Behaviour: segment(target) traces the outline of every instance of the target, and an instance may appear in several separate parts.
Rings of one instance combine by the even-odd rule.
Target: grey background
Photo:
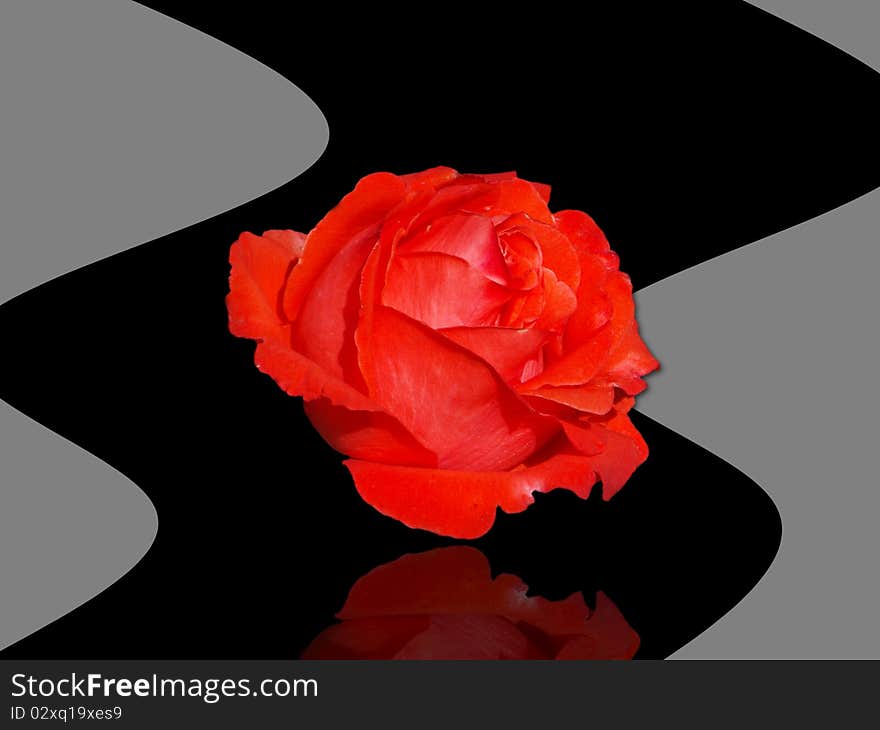
[[[0,302],[76,268],[233,208],[292,179],[316,161],[328,142],[328,128],[320,110],[289,81],[248,56],[200,32],[127,0],[2,0],[0,12]],[[157,514],[145,494],[122,474],[0,401],[0,649],[63,615],[116,581],[146,553],[157,532]],[[92,333],[100,323],[66,321],[61,311],[57,321],[40,323],[49,338],[54,327],[79,327]],[[11,342],[4,342],[4,357],[28,357]],[[58,352],[59,364],[69,355]]]
[[[776,560],[754,590],[724,618],[673,656],[684,658],[880,658],[880,529],[880,495],[876,464],[880,388],[876,384],[880,347],[880,191],[876,191],[808,222],[686,270],[637,293],[639,317],[644,336],[663,365],[638,403],[638,409],[727,460],[765,488],[774,500],[783,518],[782,544]],[[773,0],[753,3],[815,34],[877,68],[880,63],[880,4],[874,0]],[[743,524],[741,540],[749,541],[749,525]]]

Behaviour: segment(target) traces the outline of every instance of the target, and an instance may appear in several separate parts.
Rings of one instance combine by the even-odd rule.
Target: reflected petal
[[[488,560],[479,550],[468,546],[453,546],[405,556],[371,571],[356,582],[337,617],[342,622],[330,627],[313,640],[302,656],[306,659],[631,659],[639,647],[639,637],[612,602],[599,591],[594,609],[589,608],[581,592],[556,602],[528,594],[528,586],[517,577],[506,573],[493,578]]]

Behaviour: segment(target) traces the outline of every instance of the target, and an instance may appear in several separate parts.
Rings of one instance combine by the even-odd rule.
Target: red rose
[[[302,659],[631,659],[640,645],[639,637],[610,600],[602,592],[597,593],[595,610],[590,610],[579,592],[559,602],[527,595],[528,588],[518,577],[504,573],[492,579],[489,563],[480,551],[464,545],[406,556],[375,569],[357,581],[337,616],[342,622],[328,628],[312,641],[303,654]]]
[[[255,363],[289,394],[304,397],[307,417],[332,447],[352,458],[345,462],[362,497],[381,512],[412,526],[459,538],[476,538],[490,529],[498,506],[507,512],[520,512],[533,501],[532,493],[564,486],[585,499],[594,483],[601,479],[606,500],[619,490],[649,451],[626,414],[645,384],[641,377],[658,366],[638,334],[629,277],[618,270],[618,258],[593,220],[582,211],[548,211],[549,187],[516,178],[515,174],[463,175],[441,166],[413,175],[369,174],[306,235],[290,231],[267,231],[261,237],[245,232],[230,249],[229,327],[233,334],[257,340]]]

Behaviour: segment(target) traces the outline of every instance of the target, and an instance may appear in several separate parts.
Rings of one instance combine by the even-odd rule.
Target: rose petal
[[[403,616],[366,618],[347,621],[325,630],[310,646],[302,658],[323,659],[445,660],[501,660],[546,658],[526,635],[505,618],[489,615],[439,615],[409,617]]]
[[[470,176],[459,176],[450,184],[436,191],[416,217],[411,228],[412,235],[419,233],[434,221],[444,217],[459,214],[473,215],[474,211],[468,212],[463,211],[468,202],[483,194],[489,189],[490,185]],[[483,215],[484,211],[476,211],[476,214]]]
[[[630,329],[623,337],[617,347],[611,354],[605,366],[607,380],[621,388],[630,395],[635,395],[644,390],[646,385],[641,377],[661,367],[640,336],[637,322],[633,320]]]
[[[555,213],[553,217],[557,226],[570,240],[575,246],[588,253],[597,254],[605,254],[610,252],[610,246],[605,235],[592,218],[584,212],[576,210],[565,210]]]
[[[439,166],[419,172],[406,174],[398,176],[409,187],[413,189],[419,189],[427,187],[435,188],[439,188],[452,182],[458,178],[459,174],[453,168],[442,166]]]
[[[512,229],[501,234],[498,239],[501,251],[509,278],[511,287],[522,290],[532,290],[539,284],[542,266],[542,253],[538,244],[530,237],[516,230]]]
[[[444,253],[464,260],[490,280],[502,285],[507,284],[507,271],[494,226],[490,220],[484,216],[463,214],[454,214],[435,219],[429,225],[427,229],[401,243],[398,254],[421,252]]]
[[[314,278],[310,294],[303,303],[298,316],[293,324],[293,347],[319,364],[329,373],[367,392],[357,362],[357,354],[354,343],[354,333],[359,317],[358,289],[362,269],[378,235],[378,226],[373,226],[343,244],[340,250]]]
[[[231,292],[228,298],[231,328],[234,334],[262,340],[255,351],[255,361],[259,369],[272,377],[289,395],[302,396],[307,400],[318,399],[313,408],[307,405],[307,413],[317,429],[332,446],[351,456],[427,466],[437,464],[436,456],[421,446],[403,426],[343,379],[335,362],[319,363],[291,347],[290,326],[284,324],[280,309],[280,294],[284,281],[305,237],[289,231],[269,231],[262,237],[244,234],[232,248]],[[332,261],[327,271],[318,277],[317,288],[332,303],[340,280],[338,269],[345,271],[345,254]],[[312,351],[323,352],[319,344],[329,348],[327,336],[319,329],[309,330],[308,303],[303,311],[307,319],[296,324],[304,325]],[[339,312],[334,312],[325,318],[329,326]],[[332,413],[334,422],[329,424],[327,416]],[[324,292],[324,284],[331,284]]]
[[[436,456],[417,441],[396,418],[382,411],[379,405],[342,380],[334,377],[313,361],[283,344],[273,341],[258,343],[255,354],[257,368],[273,378],[288,395],[303,397],[306,402],[306,412],[316,429],[331,446],[345,454],[356,457],[392,463],[431,466],[438,464]]]
[[[406,186],[403,180],[389,173],[374,173],[361,179],[353,190],[317,224],[307,237],[302,257],[299,263],[291,273],[284,293],[283,308],[289,320],[295,321],[302,305],[311,290],[316,279],[330,261],[348,241],[361,235],[365,230],[381,222],[389,212],[405,198]]]
[[[578,635],[571,637],[559,650],[556,656],[556,660],[628,660],[634,656],[640,645],[640,637],[628,623],[614,603],[602,591],[596,593],[596,605],[588,620]]]
[[[583,499],[587,498],[596,478],[594,471],[595,457],[559,452],[547,455],[544,460],[532,466],[505,471],[462,471],[393,466],[355,460],[344,462],[352,474],[356,487],[362,498],[383,514],[398,520],[411,527],[423,529],[456,538],[469,539],[480,537],[493,526],[497,507],[510,513],[524,511],[533,501],[532,492],[546,492],[558,487],[570,489]]]
[[[578,411],[600,415],[608,412],[614,404],[615,395],[613,386],[609,384],[603,385],[590,385],[568,387],[553,387],[547,386],[536,389],[524,389],[518,390],[521,394],[562,404]]]
[[[629,276],[622,272],[616,271],[608,274],[604,286],[604,291],[608,296],[612,305],[612,311],[609,323],[613,332],[614,345],[616,346],[630,329],[635,315],[635,304],[632,292],[632,285]]]
[[[537,221],[522,213],[515,213],[497,226],[499,235],[509,231],[517,231],[530,237],[539,247],[542,253],[543,266],[554,271],[558,279],[568,285],[573,291],[577,291],[580,281],[580,264],[578,253],[569,238],[561,231],[552,225]]]
[[[336,405],[325,397],[305,403],[305,411],[313,426],[334,449],[354,458],[385,463],[432,467],[437,465],[437,457],[418,442],[396,419],[384,412],[355,410]]]
[[[528,587],[519,577],[503,573],[493,577],[488,560],[483,553],[473,547],[457,545],[404,556],[390,563],[375,568],[356,582],[337,617],[346,620],[378,616],[441,614],[485,614],[502,616],[514,623],[524,622],[548,635],[561,635],[582,632],[591,613],[580,593],[576,593],[561,601],[552,601],[536,596],[528,596]]]
[[[415,253],[395,256],[390,263],[382,296],[383,304],[435,328],[466,326],[492,326],[498,322],[501,309],[511,296],[507,289],[491,281],[464,260],[441,253]]]
[[[360,311],[358,324],[355,331],[355,342],[358,355],[359,369],[370,393],[376,390],[375,374],[370,361],[370,354],[375,328],[375,312],[381,305],[381,298],[385,282],[385,276],[391,256],[393,242],[381,237],[375,245],[369,255],[362,271],[359,292]]]
[[[488,185],[481,193],[467,201],[461,206],[462,210],[481,214],[491,217],[498,215],[508,215],[515,212],[525,213],[535,220],[550,224],[553,222],[553,217],[540,193],[531,183],[518,178],[498,182]]]
[[[552,362],[548,362],[542,372],[524,384],[528,389],[533,390],[546,386],[576,386],[588,383],[601,372],[613,344],[613,332],[609,325],[605,325],[584,343],[575,349],[564,354],[558,359]]]
[[[388,216],[381,228],[379,238],[368,256],[361,273],[359,289],[359,319],[354,335],[355,344],[360,372],[369,392],[375,391],[374,374],[369,363],[370,344],[374,333],[374,313],[378,307],[382,306],[381,298],[385,286],[388,267],[395,248],[411,229],[418,214],[434,196],[429,190],[407,196]]]
[[[588,658],[603,659],[630,658],[638,648],[639,638],[610,600],[601,592],[596,593],[596,609],[590,610],[580,592],[555,602],[528,594],[528,586],[518,577],[508,574],[492,576],[489,564],[482,552],[467,546],[452,546],[404,556],[370,571],[356,582],[337,616],[343,622],[326,630],[314,640],[302,658],[482,658]]]
[[[277,243],[285,249],[293,252],[294,258],[300,258],[305,246],[306,235],[297,231],[286,229],[271,229],[263,232],[263,237],[271,240]]]
[[[230,291],[226,298],[230,331],[236,336],[257,339],[280,336],[284,320],[280,304],[282,290],[290,270],[299,257],[305,237],[301,234],[293,231],[266,231],[262,237],[244,232],[230,249],[231,274],[229,279]]]
[[[548,204],[551,196],[551,186],[547,184],[532,182],[530,182],[544,202]]]
[[[516,329],[534,326],[544,309],[545,303],[545,293],[543,287],[539,286],[514,298],[503,309],[499,322],[502,326]]]
[[[572,346],[561,358],[547,364],[544,370],[535,378],[527,383],[531,390],[547,385],[558,386],[568,386],[585,384],[602,371],[610,357],[622,340],[630,331],[634,315],[634,306],[631,283],[628,276],[620,272],[611,272],[604,285],[604,290],[611,303],[612,309],[610,320],[579,343],[566,343]]]
[[[541,658],[540,652],[527,635],[505,618],[492,615],[455,615],[432,615],[427,630],[416,635],[391,658],[398,660],[504,660]]]
[[[519,379],[520,383],[528,380],[540,373],[543,369],[545,360],[545,350],[547,346],[552,348],[553,336],[545,347],[537,351],[534,356],[525,362]]]
[[[367,348],[361,348],[361,365],[375,401],[396,418],[427,448],[437,454],[440,466],[450,469],[507,469],[519,463],[543,444],[559,428],[554,420],[537,414],[522,401],[486,362],[430,328],[390,308],[380,306],[375,308]]]
[[[506,604],[515,602],[508,597],[512,592],[514,600],[525,594],[528,587],[512,575],[500,575],[493,579],[487,558],[476,548],[458,545],[405,555],[391,562],[375,568],[358,580],[351,589],[343,607],[336,616],[344,620],[376,616],[409,615],[444,613],[501,613]]]
[[[390,617],[372,617],[347,621],[329,627],[320,633],[301,654],[302,659],[340,660],[367,659],[390,659],[415,636],[427,630],[430,625],[430,618],[426,616],[392,616]]]
[[[532,326],[541,329],[554,332],[560,332],[565,323],[577,308],[577,298],[573,291],[563,282],[558,280],[554,272],[549,269],[544,269],[543,276],[544,304],[541,314]]]
[[[306,401],[321,398],[328,398],[334,404],[361,411],[382,411],[381,407],[368,397],[344,381],[333,376],[312,360],[291,348],[288,344],[274,340],[266,340],[258,344],[255,353],[255,362],[259,370],[272,377],[285,392],[293,396],[302,396]]]
[[[587,451],[595,451],[597,439],[603,444],[600,453],[587,456],[592,468],[601,482],[603,499],[608,500],[621,489],[638,466],[644,462],[648,455],[647,445],[626,414],[619,413],[601,424],[591,422],[578,425],[564,421],[562,423],[566,436],[575,447]]]
[[[439,330],[443,335],[477,355],[490,364],[506,383],[521,383],[524,368],[528,362],[539,356],[540,349],[550,336],[548,332],[537,329],[517,329],[493,327],[457,327]]]
[[[508,180],[516,179],[517,176],[515,171],[505,171],[507,172],[491,173],[488,174],[484,173],[471,175],[476,178],[484,182],[491,183],[495,183]]]
[[[610,271],[602,260],[597,255],[581,253],[579,259],[581,274],[581,282],[577,292],[578,307],[566,323],[564,338],[565,349],[571,350],[583,342],[600,327],[610,320],[613,310],[613,304],[610,297],[603,289]]]

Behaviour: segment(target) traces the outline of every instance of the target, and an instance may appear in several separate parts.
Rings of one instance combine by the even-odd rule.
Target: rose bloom
[[[357,581],[337,616],[342,622],[329,627],[311,642],[301,657],[308,659],[632,659],[641,641],[616,607],[603,593],[597,592],[595,609],[590,610],[580,592],[558,602],[527,595],[528,587],[518,577],[505,573],[492,578],[489,563],[481,552],[469,546],[455,546],[406,556],[372,571]]]
[[[498,507],[509,513],[523,511],[533,500],[532,494],[564,486],[585,499],[598,479],[606,500],[619,490],[649,451],[627,414],[645,384],[641,377],[659,366],[639,336],[630,281],[600,229],[586,213],[573,210],[549,212],[549,187],[519,179],[514,173],[471,175],[440,167],[411,175],[368,174],[307,234],[278,230],[242,234],[230,251],[229,329],[235,335],[256,340],[255,364],[291,395],[304,397],[307,417],[331,446],[350,457],[345,463],[361,496],[379,511],[413,527],[461,538],[475,538],[490,530]]]

